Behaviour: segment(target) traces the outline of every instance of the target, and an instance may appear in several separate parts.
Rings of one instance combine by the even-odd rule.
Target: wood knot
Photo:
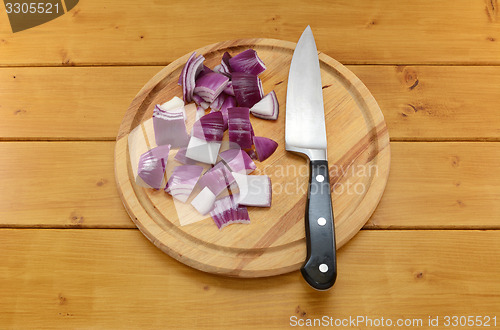
[[[424,278],[424,273],[422,272],[418,272],[415,274],[415,278],[417,279],[421,279]]]
[[[460,158],[457,156],[452,156],[451,159],[451,166],[455,168],[460,166]]]
[[[67,298],[62,295],[62,294],[61,292],[58,296],[59,303],[60,305],[64,305],[67,304]]]
[[[71,223],[77,226],[79,226],[83,224],[84,222],[84,217],[78,214],[77,211],[73,211],[70,215],[70,219]]]
[[[102,179],[99,180],[96,184],[96,185],[100,187],[107,183],[108,182],[107,180],[102,178]]]
[[[301,317],[305,317],[307,314],[304,310],[303,311],[299,305],[298,305],[295,310],[295,313],[299,315]]]

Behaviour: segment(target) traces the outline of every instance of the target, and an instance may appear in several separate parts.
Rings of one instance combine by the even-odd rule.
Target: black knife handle
[[[300,270],[305,280],[314,288],[320,290],[326,290],[334,285],[337,275],[335,233],[330,188],[328,161],[322,160],[314,160],[310,162],[310,173],[308,198],[306,206],[305,222],[305,226],[307,246],[307,254],[306,261]]]

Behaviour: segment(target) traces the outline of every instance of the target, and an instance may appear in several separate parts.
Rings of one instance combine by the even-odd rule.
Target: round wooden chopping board
[[[256,135],[269,137],[280,143],[277,151],[268,159],[261,163],[256,161],[257,169],[254,174],[265,174],[271,177],[273,188],[272,208],[249,208],[251,224],[233,224],[219,231],[210,217],[198,222],[181,226],[176,206],[171,197],[162,190],[147,189],[136,185],[129,156],[128,137],[132,130],[152,117],[154,106],[165,102],[176,96],[182,97],[182,88],[176,84],[180,73],[190,54],[181,57],[164,68],[145,85],[132,102],[121,124],[115,149],[115,172],[118,188],[125,207],[134,222],[144,235],[167,254],[185,264],[203,271],[237,277],[260,277],[281,274],[299,269],[305,259],[306,253],[304,218],[309,166],[305,159],[295,154],[285,151],[284,131],[285,127],[287,78],[295,43],[270,39],[247,39],[218,43],[195,50],[206,58],[205,65],[212,68],[219,63],[224,51],[234,55],[248,48],[255,49],[268,68],[261,76],[265,93],[275,90],[280,106],[280,114],[277,121],[268,121],[252,117],[251,121]],[[388,131],[381,111],[374,98],[360,80],[350,71],[338,62],[323,53],[319,53],[328,139],[328,154],[337,245],[337,250],[354,236],[368,220],[382,196],[388,177],[390,162],[390,151]],[[169,158],[169,165],[177,165]]]

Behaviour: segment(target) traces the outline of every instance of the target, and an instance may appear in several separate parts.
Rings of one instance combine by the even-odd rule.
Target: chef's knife
[[[309,25],[303,33],[298,42],[293,55],[289,73],[286,104],[286,117],[285,144],[286,150],[303,154],[309,161],[310,173],[305,219],[305,227],[307,246],[307,257],[300,271],[305,279],[314,289],[325,290],[333,286],[337,276],[335,235],[330,188],[327,154],[327,143],[320,68],[317,49],[311,29]]]

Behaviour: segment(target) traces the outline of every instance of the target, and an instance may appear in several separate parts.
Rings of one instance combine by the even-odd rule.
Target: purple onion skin
[[[274,153],[278,146],[278,143],[271,139],[270,138],[254,136],[253,140],[258,158],[259,161],[261,162],[267,159],[268,158]]]
[[[262,61],[258,56],[256,51],[252,49],[248,49],[236,55],[228,60],[230,66],[233,72],[242,72],[251,74],[257,76],[261,73],[265,71],[266,67]]]
[[[229,141],[235,143],[239,145],[241,149],[246,149],[251,148],[253,143],[252,138],[252,128],[249,116],[249,108],[245,107],[234,107],[228,109],[228,119]]]
[[[233,89],[237,102],[240,107],[246,107],[250,108],[258,102],[263,98],[262,85],[260,79],[255,75],[239,72],[234,72],[232,75],[232,85]]]
[[[224,130],[224,122],[222,113],[218,112],[209,113],[201,117],[193,126],[193,136],[204,140],[208,142],[221,142],[223,138]]]

